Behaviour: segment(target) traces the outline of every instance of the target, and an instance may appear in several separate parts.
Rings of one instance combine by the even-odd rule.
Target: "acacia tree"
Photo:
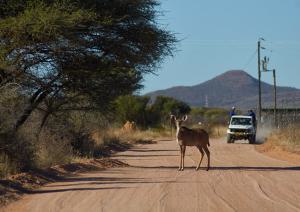
[[[114,99],[120,95],[129,94],[140,88],[143,74],[154,72],[164,57],[172,54],[176,40],[173,34],[157,25],[156,19],[159,13],[155,8],[160,4],[155,0],[18,0],[3,0],[0,4],[0,86],[13,82],[21,86],[22,94],[28,98],[28,102],[24,106],[24,110],[15,123],[16,130],[26,121],[33,111],[39,109],[45,112],[44,120],[53,112],[65,110],[86,110],[103,109]]]

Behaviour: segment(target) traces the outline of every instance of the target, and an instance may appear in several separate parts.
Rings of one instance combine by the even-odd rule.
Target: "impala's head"
[[[176,128],[180,128],[182,125],[182,123],[186,121],[188,117],[189,116],[185,115],[180,119],[177,119],[176,116],[172,115],[170,117],[172,122],[174,122],[176,126]]]

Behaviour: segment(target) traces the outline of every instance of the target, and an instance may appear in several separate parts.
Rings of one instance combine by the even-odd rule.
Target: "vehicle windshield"
[[[249,118],[232,118],[231,123],[233,125],[251,125],[251,119]]]

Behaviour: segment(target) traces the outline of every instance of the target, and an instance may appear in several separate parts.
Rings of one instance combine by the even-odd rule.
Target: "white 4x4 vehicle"
[[[254,121],[251,116],[247,116],[236,115],[232,116],[230,122],[227,132],[227,143],[234,143],[235,140],[246,139],[244,140],[249,140],[249,143],[252,144],[256,142],[256,127],[254,123]]]

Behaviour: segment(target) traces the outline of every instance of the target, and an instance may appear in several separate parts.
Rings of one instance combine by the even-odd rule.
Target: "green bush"
[[[146,127],[147,123],[147,115],[148,111],[147,110],[147,106],[149,101],[149,97],[134,96],[130,95],[125,95],[127,96],[122,96],[120,97],[116,100],[114,105],[116,113],[115,118],[119,123],[124,123],[127,121],[134,121],[138,126],[142,127]]]

